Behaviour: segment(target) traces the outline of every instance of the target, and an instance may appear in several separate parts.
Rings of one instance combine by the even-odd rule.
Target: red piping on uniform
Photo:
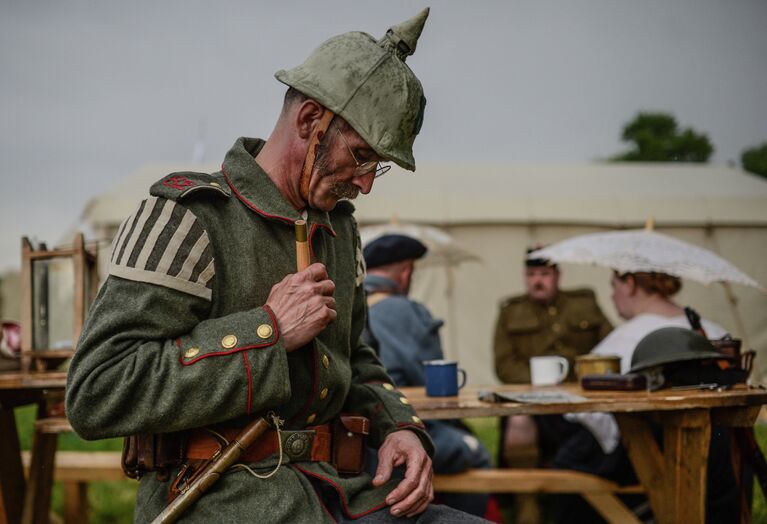
[[[229,355],[251,349],[256,349],[271,346],[275,344],[278,340],[274,340],[274,341],[262,344],[255,345],[242,347],[233,349],[229,351],[223,352],[207,353],[187,362],[181,361],[181,365],[190,365],[208,357],[222,356]]]
[[[338,235],[331,228],[323,224],[313,223],[309,233],[308,240],[309,245],[312,259],[315,259],[315,253],[313,243],[313,236],[315,231],[317,227],[327,230],[330,235],[334,238]]]
[[[316,257],[313,245],[313,235],[317,226],[317,224],[312,224],[308,239],[308,242],[310,250],[310,255],[312,260],[315,260]]]
[[[408,423],[397,423],[396,426],[399,429],[403,429],[413,427],[420,429],[424,429],[426,425],[422,424]]]
[[[201,355],[195,359],[184,362],[183,356],[179,356],[179,360],[182,365],[187,366],[209,357],[229,355],[239,352],[251,349],[255,349],[272,346],[278,342],[280,338],[279,328],[277,322],[273,313],[268,306],[264,305],[263,309],[267,312],[271,319],[275,335],[274,336],[274,340],[265,343],[242,347],[231,349],[233,350],[222,352],[214,352]],[[179,350],[180,348],[180,338],[179,340]]]
[[[257,207],[245,198],[234,186],[224,169],[224,166],[222,164],[222,172],[226,179],[228,184],[237,197],[242,201],[249,207],[261,215],[268,218],[273,218],[281,220],[286,222],[290,224],[294,224],[294,220],[289,218],[277,215],[272,215],[265,212]]]
[[[349,510],[345,497],[345,495],[339,486],[333,482],[330,478],[324,477],[320,475],[306,470],[297,465],[293,466],[305,475],[318,479],[329,484],[338,492],[342,507],[343,510],[346,515],[353,519],[359,518],[379,510],[386,506],[386,502],[383,503],[359,514],[352,514]]]
[[[250,367],[246,352],[242,352],[242,354],[244,361],[247,374],[248,382],[248,392],[247,411],[247,415],[250,415],[251,411],[252,386],[252,379]]]
[[[330,512],[328,508],[327,508],[321,495],[319,492],[318,487],[315,483],[311,483],[313,489],[320,505],[325,513],[333,522],[337,524],[336,520]]]
[[[314,223],[313,226],[313,230],[315,226],[316,227],[319,227],[324,229],[327,230],[330,235],[335,238],[337,235],[335,231],[330,227],[324,224],[318,223]]]

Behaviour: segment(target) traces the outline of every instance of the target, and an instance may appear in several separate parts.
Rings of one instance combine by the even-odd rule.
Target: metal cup
[[[619,356],[615,355],[608,355],[589,354],[576,357],[575,367],[576,375],[579,381],[583,376],[590,375],[598,375],[610,373],[620,374],[621,370],[621,360]]]

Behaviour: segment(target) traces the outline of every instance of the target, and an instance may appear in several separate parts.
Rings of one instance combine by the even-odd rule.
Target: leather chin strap
[[[300,182],[300,191],[301,197],[309,206],[309,188],[312,174],[316,161],[320,142],[327,131],[335,113],[326,108],[324,113],[320,120],[311,137],[308,149],[302,168],[302,172]]]

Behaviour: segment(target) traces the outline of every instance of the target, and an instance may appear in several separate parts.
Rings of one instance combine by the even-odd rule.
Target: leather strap
[[[308,205],[309,203],[309,188],[311,177],[316,161],[319,143],[327,131],[332,119],[336,115],[330,110],[325,107],[325,112],[321,118],[310,139],[309,145],[302,169],[302,173],[300,181],[300,188],[301,196]]]
[[[301,431],[295,431],[285,430],[280,432],[283,436],[283,455],[289,459],[295,456],[293,452],[309,440],[308,435],[313,434],[311,440],[311,450],[301,454],[301,460],[331,462],[332,430],[330,423],[318,426],[313,426]],[[192,460],[208,460],[225,445],[215,436],[201,427],[191,431],[187,445],[186,458]],[[279,453],[279,444],[278,433],[274,430],[269,430],[256,440],[239,458],[239,462],[258,462],[273,454]],[[230,442],[236,438],[240,431],[237,427],[216,431]]]

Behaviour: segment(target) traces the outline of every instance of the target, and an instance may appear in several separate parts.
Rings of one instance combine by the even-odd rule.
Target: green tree
[[[741,162],[743,169],[752,173],[765,177],[767,177],[767,142],[765,142],[760,145],[745,149],[741,154]]]
[[[680,130],[674,116],[666,113],[657,113],[641,112],[623,127],[622,141],[634,144],[633,148],[610,159],[614,161],[677,162],[707,162],[714,150],[714,148],[706,134],[699,133],[690,128]]]

